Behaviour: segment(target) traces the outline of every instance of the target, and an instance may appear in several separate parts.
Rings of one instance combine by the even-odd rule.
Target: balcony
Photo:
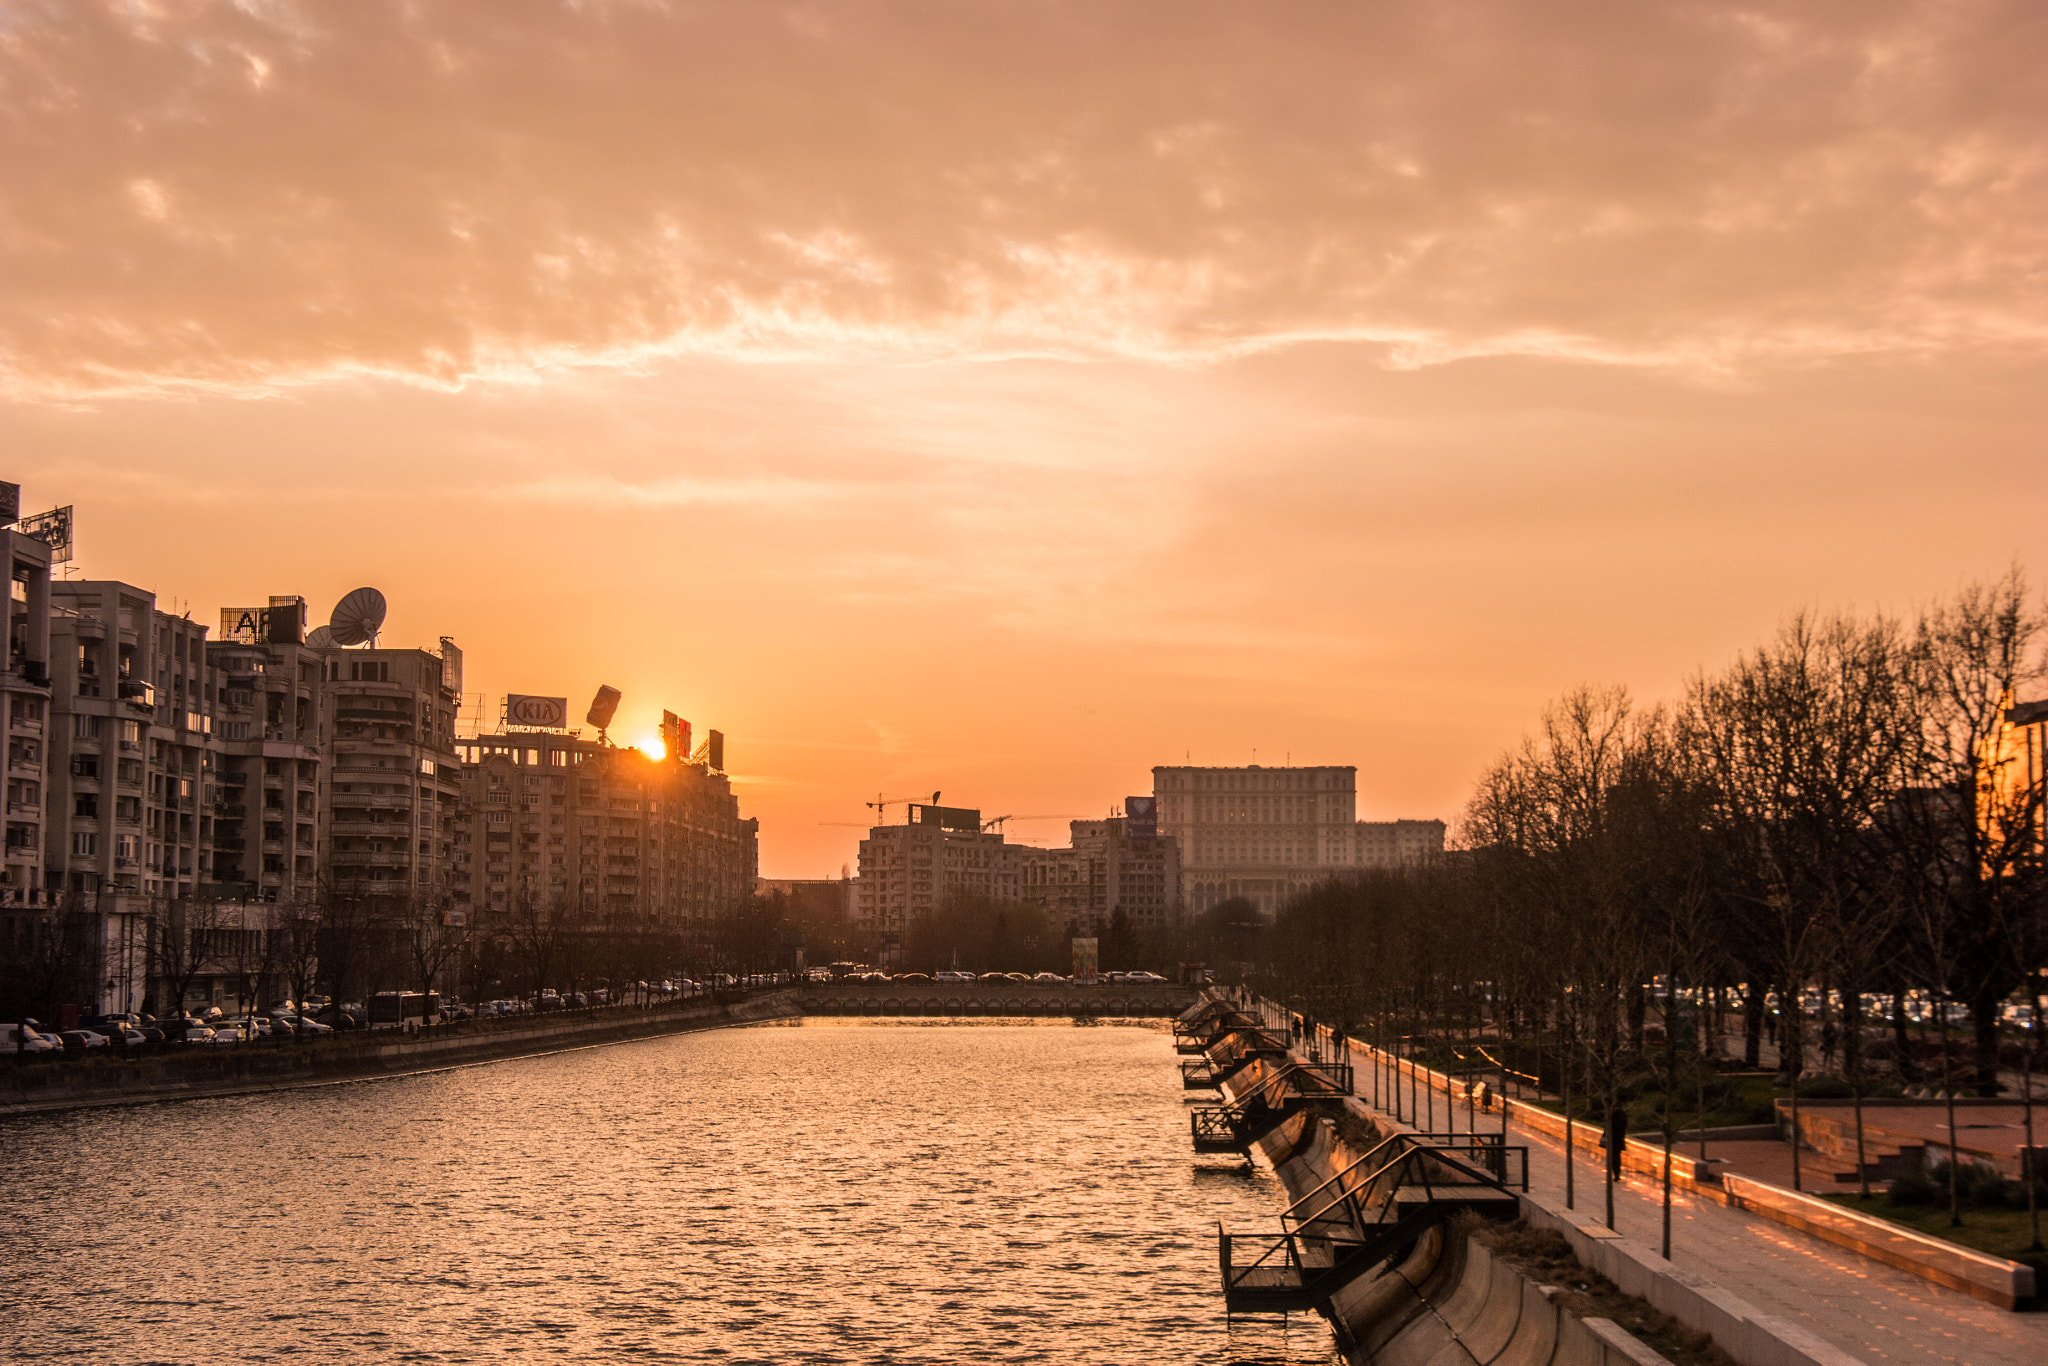
[[[410,853],[402,851],[375,852],[336,849],[331,857],[335,866],[405,866],[411,863]]]

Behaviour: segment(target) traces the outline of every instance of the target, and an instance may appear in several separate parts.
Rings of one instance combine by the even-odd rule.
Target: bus
[[[385,991],[373,995],[368,1004],[368,1027],[372,1029],[384,1028],[417,1027],[436,1021],[440,1015],[440,998],[437,992],[419,993],[415,992]]]

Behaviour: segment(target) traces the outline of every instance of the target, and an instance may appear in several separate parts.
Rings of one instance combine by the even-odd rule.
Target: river
[[[1226,1325],[1217,1284],[1215,1223],[1270,1227],[1283,1199],[1270,1175],[1193,1159],[1170,1036],[1160,1027],[815,1020],[672,1036],[411,1077],[263,1095],[11,1120],[0,1125],[9,1174],[0,1185],[0,1360],[104,1363],[638,1361],[1199,1364],[1328,1361],[1331,1341],[1320,1320]]]

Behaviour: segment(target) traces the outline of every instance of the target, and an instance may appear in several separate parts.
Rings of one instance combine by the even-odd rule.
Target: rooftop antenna
[[[308,634],[304,643],[308,648],[325,651],[337,648],[331,627],[324,625],[316,628]]]
[[[362,587],[352,591],[342,598],[330,614],[329,635],[334,644],[342,647],[375,646],[377,634],[386,619],[387,605],[384,595],[373,587]]]

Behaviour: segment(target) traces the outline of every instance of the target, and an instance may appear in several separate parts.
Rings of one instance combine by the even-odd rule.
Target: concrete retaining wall
[[[800,1012],[789,993],[778,993],[724,1005],[710,1004],[603,1019],[536,1018],[513,1028],[409,1037],[388,1033],[337,1048],[320,1044],[194,1051],[150,1060],[164,1065],[136,1070],[100,1068],[73,1070],[43,1064],[13,1079],[37,1083],[0,1091],[0,1116],[278,1091],[412,1073],[767,1019],[796,1017]]]
[[[1533,1226],[1552,1228],[1563,1234],[1582,1263],[1691,1329],[1711,1335],[1741,1366],[1861,1366],[1859,1360],[1797,1324],[1763,1312],[1708,1279],[1673,1267],[1651,1248],[1522,1194],[1521,1216]],[[1498,1335],[1509,1311],[1506,1295],[1495,1296],[1489,1267],[1487,1297],[1463,1330],[1450,1327],[1452,1293],[1477,1273],[1463,1268],[1493,1262],[1483,1248],[1456,1249],[1467,1240],[1451,1236],[1436,1255],[1449,1270],[1423,1259],[1423,1243],[1399,1272],[1336,1297],[1336,1306],[1360,1346],[1351,1360],[1426,1365],[1433,1356],[1412,1356],[1402,1340],[1412,1333],[1417,1348],[1431,1342],[1442,1363],[1489,1360],[1471,1350]],[[1493,1359],[1494,1366],[1563,1366],[1565,1362],[1638,1363],[1663,1359],[1629,1336],[1623,1346],[1603,1322],[1537,1311],[1514,1329],[1506,1351]],[[1354,1097],[1343,1102],[1347,1111],[1377,1134],[1405,1128]],[[1308,1174],[1292,1163],[1292,1169],[1275,1168],[1295,1196],[1328,1177],[1333,1168],[1296,1190]],[[1422,1069],[1417,1081],[1444,1083],[1450,1079]],[[1281,1129],[1327,1121],[1299,1115]],[[1695,1184],[1716,1195],[1720,1187],[1694,1173]],[[1521,1123],[1542,1112],[1521,1106],[1514,1113]],[[1859,1218],[1826,1202],[1813,1200],[1828,1211]],[[1331,1159],[1342,1162],[1341,1140],[1332,1144]],[[2028,1294],[2032,1285],[2030,1269],[2003,1262],[2000,1266],[2028,1272]],[[1545,1335],[1554,1331],[1557,1337],[1545,1356]],[[1649,1148],[1661,1173],[1662,1149]],[[1479,1291],[1466,1285],[1463,1306]],[[1674,1180],[1687,1169],[1674,1162]],[[1464,1258],[1452,1269],[1451,1257]]]
[[[1332,1297],[1332,1319],[1349,1361],[1384,1366],[1652,1366],[1667,1361],[1617,1325],[1602,1319],[1580,1320],[1561,1310],[1532,1282],[1460,1233],[1439,1227],[1425,1232],[1402,1262],[1384,1275],[1355,1282]],[[1365,1154],[1322,1115],[1297,1113],[1262,1135],[1256,1146],[1295,1200],[1323,1185]],[[1352,1099],[1343,1103],[1373,1142],[1395,1128]]]
[[[1834,1244],[2010,1310],[2032,1301],[2038,1288],[2035,1268],[1978,1252],[1858,1212],[1829,1201],[1729,1173],[1720,1180],[1725,1204],[1758,1214]]]

